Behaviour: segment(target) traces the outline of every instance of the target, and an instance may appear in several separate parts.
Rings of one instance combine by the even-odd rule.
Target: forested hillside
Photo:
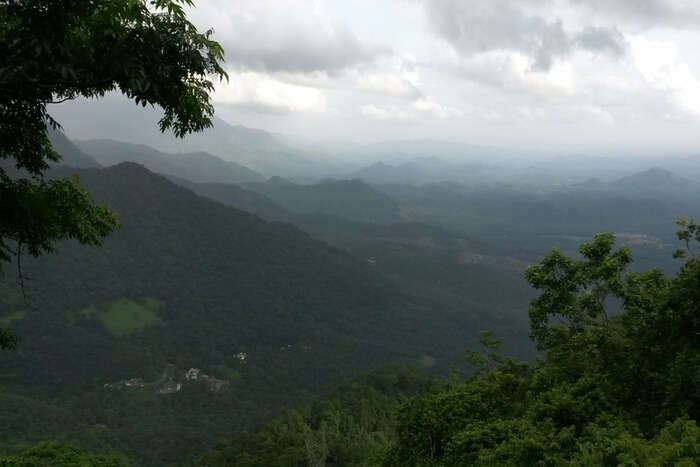
[[[61,156],[60,164],[78,168],[97,168],[101,166],[91,155],[87,154],[79,148],[71,141],[66,137],[64,133],[58,130],[53,130],[48,134],[53,147]]]
[[[527,269],[527,279],[541,293],[529,308],[531,337],[542,353],[542,361],[533,366],[505,359],[493,351],[499,344],[488,335],[483,336],[486,353],[469,355],[480,370],[477,376],[437,394],[416,398],[399,409],[397,437],[383,464],[388,465],[697,465],[700,460],[700,428],[696,425],[700,411],[700,350],[698,310],[700,306],[700,261],[691,253],[700,237],[697,225],[682,221],[679,238],[688,243],[691,256],[675,277],[667,280],[657,269],[633,274],[626,270],[632,259],[628,248],[614,249],[614,236],[602,233],[580,248],[581,259],[567,258],[556,249],[538,265]],[[622,313],[616,313],[611,301],[622,303]]]
[[[168,177],[173,181],[179,185],[186,187],[195,193],[234,208],[255,214],[265,220],[272,221],[290,221],[292,215],[288,211],[265,196],[257,192],[244,189],[238,185],[221,183],[197,183],[180,178]]]
[[[194,192],[234,207],[252,212],[266,219],[290,222],[317,239],[347,251],[413,296],[461,309],[466,309],[481,316],[501,333],[512,337],[507,343],[509,349],[524,358],[532,354],[532,349],[525,337],[526,324],[522,311],[532,296],[532,291],[522,279],[522,273],[534,254],[521,247],[515,247],[490,236],[480,237],[457,233],[431,225],[413,222],[399,222],[391,224],[377,224],[348,220],[346,216],[317,213],[297,213],[285,210],[264,196],[233,185],[215,184],[197,184],[177,179],[178,184],[191,188]],[[528,237],[523,237],[527,242],[532,240]]]
[[[83,184],[97,200],[118,212],[121,226],[98,250],[62,242],[58,255],[24,263],[26,303],[8,274],[4,287],[2,321],[22,337],[20,351],[2,354],[3,419],[13,428],[2,432],[4,445],[50,438],[73,441],[92,449],[123,452],[143,464],[172,461],[225,438],[360,371],[394,359],[444,365],[464,347],[478,329],[488,327],[489,317],[438,299],[405,292],[367,263],[317,241],[288,224],[272,223],[198,196],[132,163],[104,169],[77,171]],[[175,443],[146,447],[144,440],[156,426]],[[185,384],[184,373],[190,368],[198,368],[211,379],[201,384]]]
[[[196,465],[216,466],[239,465],[264,467],[273,465],[300,466],[323,464],[348,466],[379,465],[386,450],[387,443],[392,440],[396,424],[395,411],[410,398],[444,387],[444,383],[414,369],[403,367],[388,367],[354,379],[307,405],[288,411],[283,415],[267,423],[259,430],[242,436],[233,443],[222,445],[210,450],[191,464]]]
[[[244,188],[264,195],[281,206],[291,211],[299,213],[313,213],[328,214],[360,222],[385,224],[400,221],[401,217],[397,203],[390,197],[359,180],[330,180],[308,185],[298,185],[278,177],[271,179],[264,183],[253,183],[245,184]]]
[[[543,356],[535,365],[505,357],[498,351],[501,341],[488,332],[480,333],[482,348],[465,353],[476,374],[464,380],[454,376],[415,386],[404,375],[388,371],[343,389],[299,412],[292,412],[270,423],[251,436],[209,452],[203,459],[213,465],[270,465],[283,458],[281,465],[291,465],[478,466],[511,465],[575,466],[660,465],[694,466],[700,463],[700,400],[696,389],[700,386],[700,323],[697,312],[700,306],[700,261],[692,255],[673,279],[666,279],[657,269],[633,274],[626,269],[633,260],[627,248],[614,249],[614,236],[602,233],[580,247],[580,259],[569,258],[555,250],[539,264],[528,269],[527,280],[541,292],[529,308],[531,335]],[[700,227],[684,220],[679,237],[691,247],[700,239]],[[610,305],[611,298],[623,303],[623,312],[616,312]],[[404,401],[412,387],[420,393]],[[360,399],[361,407],[352,406]]]

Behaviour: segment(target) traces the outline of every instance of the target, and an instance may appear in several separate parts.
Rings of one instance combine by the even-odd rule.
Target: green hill
[[[380,192],[360,180],[330,180],[311,185],[298,185],[277,177],[275,177],[264,183],[251,183],[243,186],[247,189],[263,194],[284,208],[297,213],[315,213],[328,214],[360,222],[384,224],[401,221],[398,204],[389,196]]]
[[[252,213],[266,220],[289,221],[291,217],[289,212],[265,196],[259,193],[244,189],[236,184],[212,183],[195,183],[184,179],[173,177],[167,177],[174,182],[191,190],[195,193],[234,208]]]
[[[392,360],[448,364],[480,328],[489,327],[477,313],[440,303],[439,299],[405,294],[364,261],[315,240],[291,225],[266,222],[257,217],[201,197],[135,164],[127,163],[101,170],[53,170],[56,175],[76,172],[96,199],[117,211],[123,226],[98,250],[67,243],[59,245],[59,254],[24,263],[25,272],[32,278],[27,284],[28,302],[23,301],[8,274],[0,299],[3,317],[10,317],[11,326],[23,339],[20,352],[0,355],[0,416],[9,429],[0,431],[0,442],[6,446],[48,439],[72,442],[93,452],[122,452],[148,466],[184,459],[326,389],[358,372]],[[194,382],[184,379],[188,368],[197,368],[208,377]],[[159,442],[151,442],[156,431]]]

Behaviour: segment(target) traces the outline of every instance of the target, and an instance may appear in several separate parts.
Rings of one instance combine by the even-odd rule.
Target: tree
[[[161,131],[171,129],[178,138],[211,126],[214,109],[210,99],[213,83],[209,77],[228,78],[222,66],[224,49],[211,38],[212,30],[201,33],[187,19],[183,7],[194,5],[192,0],[0,0],[0,161],[0,273],[3,265],[15,259],[19,267],[22,254],[26,252],[35,257],[53,251],[56,241],[71,238],[87,245],[99,245],[118,224],[116,216],[105,207],[96,205],[75,179],[46,179],[45,175],[51,164],[62,158],[52,147],[47,135],[47,125],[56,129],[61,126],[48,114],[47,105],[81,97],[98,98],[110,91],[120,91],[137,104],[163,107],[164,114],[159,123]],[[14,346],[17,340],[5,331],[0,331],[0,348]]]
[[[582,244],[579,249],[582,259],[578,260],[564,256],[557,248],[539,264],[529,267],[526,271],[526,279],[534,288],[542,291],[540,295],[529,308],[531,336],[540,350],[553,346],[556,340],[563,341],[569,340],[571,334],[585,331],[591,327],[608,325],[609,319],[606,303],[611,296],[622,297],[624,293],[624,274],[627,267],[632,261],[631,251],[626,246],[613,253],[615,238],[613,234],[608,233],[595,235],[593,242]]]
[[[66,467],[70,466],[103,467],[124,467],[128,464],[115,457],[93,455],[83,452],[76,448],[69,446],[56,443],[42,443],[15,455],[0,457],[0,467]]]
[[[412,399],[398,410],[397,439],[384,460],[384,465],[448,466],[453,465],[698,465],[700,461],[700,430],[696,424],[700,414],[700,288],[700,258],[693,254],[700,239],[699,225],[688,219],[680,220],[678,236],[690,257],[675,277],[667,278],[658,270],[635,272],[626,270],[632,259],[627,247],[616,249],[613,234],[599,234],[579,248],[580,258],[569,258],[556,250],[526,271],[527,281],[541,293],[529,307],[531,335],[542,354],[536,366],[522,365],[506,359],[489,366],[489,356],[468,352],[469,360],[479,366],[475,376],[442,392]],[[482,344],[489,349],[497,342],[488,334],[481,334]]]

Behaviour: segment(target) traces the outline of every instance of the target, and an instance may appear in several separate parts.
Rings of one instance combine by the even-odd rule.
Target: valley
[[[421,0],[391,2],[171,0],[0,0],[0,467],[293,467],[700,466],[700,78],[700,17],[691,2],[564,0],[554,2]]]
[[[232,438],[287,408],[307,401],[358,373],[390,363],[416,365],[437,374],[450,368],[467,368],[461,356],[484,328],[504,339],[503,351],[518,358],[533,359],[534,351],[527,338],[526,307],[535,295],[523,279],[523,272],[556,245],[569,252],[596,231],[611,230],[633,250],[640,266],[662,264],[672,274],[673,220],[685,208],[671,193],[652,205],[633,190],[600,195],[565,192],[547,196],[514,189],[474,189],[448,182],[419,185],[372,185],[360,180],[324,180],[307,186],[277,178],[266,182],[222,183],[215,175],[202,177],[181,166],[159,166],[153,161],[178,160],[149,148],[107,141],[94,141],[76,146],[59,134],[65,152],[82,156],[68,161],[87,168],[55,167],[51,177],[77,175],[90,194],[119,213],[121,227],[98,250],[62,243],[59,254],[23,264],[29,278],[26,300],[4,296],[2,320],[26,338],[22,353],[3,356],[1,382],[9,393],[29,383],[34,390],[7,399],[6,418],[22,403],[40,410],[71,410],[70,423],[78,428],[65,432],[62,423],[15,433],[21,439],[63,436],[93,450],[116,436],[124,453],[149,465],[176,460],[192,450],[206,451],[212,430]],[[142,452],[137,440],[141,430],[121,430],[140,419],[161,420],[186,407],[198,413],[196,427],[168,423],[174,438],[190,437],[190,445]],[[183,376],[186,368],[195,368],[206,381],[200,390]],[[165,178],[130,160],[165,170]],[[105,168],[89,168],[107,162],[116,164]],[[116,417],[115,402],[124,408]],[[95,431],[90,423],[108,427]]]

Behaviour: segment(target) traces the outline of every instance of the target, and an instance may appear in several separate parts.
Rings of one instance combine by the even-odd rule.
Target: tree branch
[[[24,300],[26,301],[27,297],[25,287],[25,277],[22,271],[21,261],[22,247],[22,243],[18,242],[16,253],[17,269],[17,283],[21,291]]]

